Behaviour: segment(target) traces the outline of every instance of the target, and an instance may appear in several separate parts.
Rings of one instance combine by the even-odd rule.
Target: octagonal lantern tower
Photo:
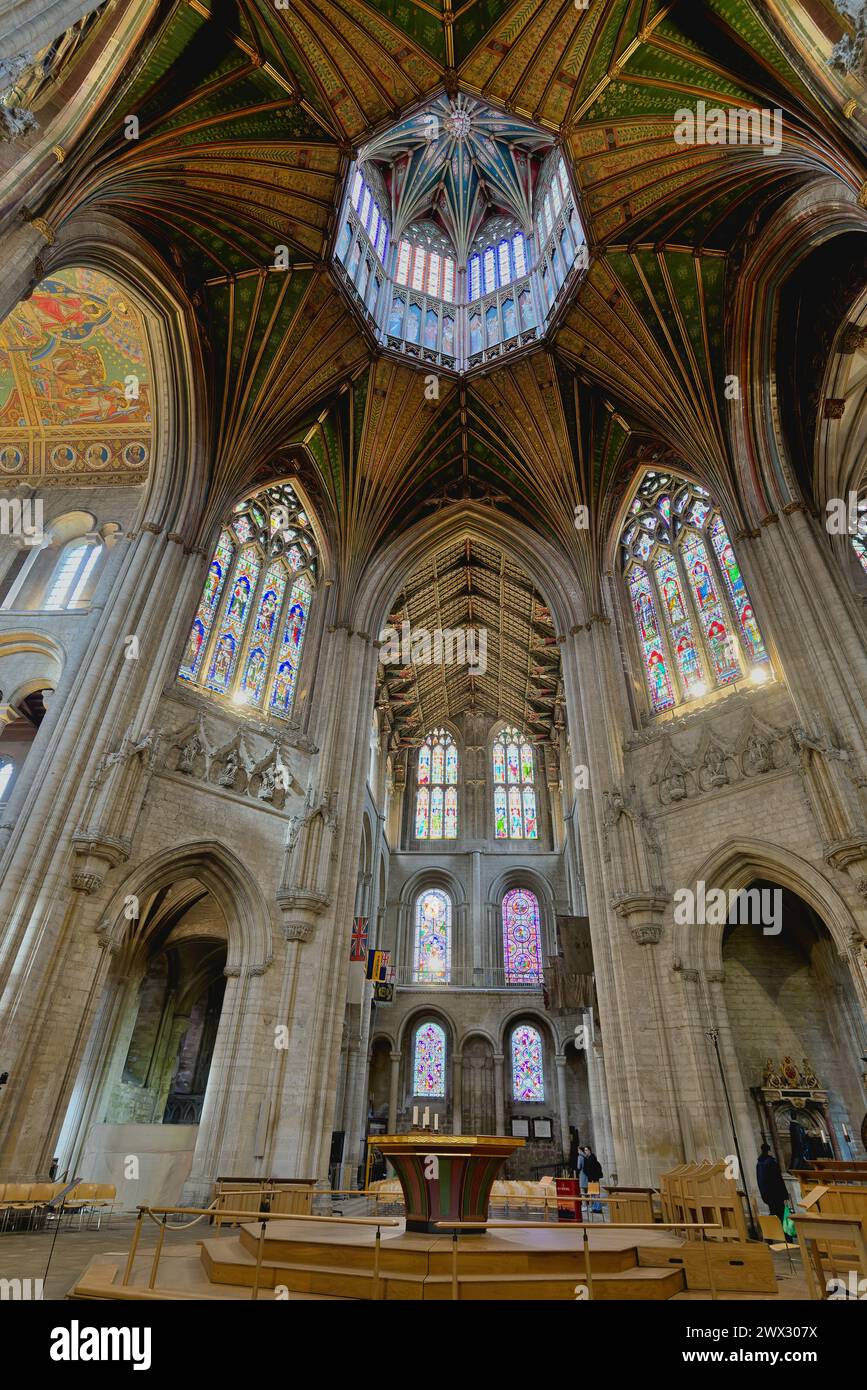
[[[475,98],[459,92],[455,97],[442,94],[366,143],[349,169],[334,246],[334,269],[357,312],[384,352],[448,371],[466,373],[542,340],[573,282],[588,267],[586,238],[569,172],[553,135]]]

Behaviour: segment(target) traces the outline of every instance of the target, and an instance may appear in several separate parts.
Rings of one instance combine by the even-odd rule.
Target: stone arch
[[[739,891],[758,878],[768,879],[794,892],[810,906],[827,928],[841,957],[848,958],[853,937],[861,938],[862,934],[847,903],[823,872],[794,853],[780,846],[754,839],[732,838],[710,853],[689,880],[691,891],[696,892],[699,883],[726,891]],[[676,969],[722,972],[722,945],[724,925],[707,925],[700,931],[687,925],[675,923],[673,927],[672,948]]]
[[[188,1196],[197,1201],[207,1192],[221,1162],[253,1161],[250,1153],[237,1158],[234,1150],[249,1148],[249,1139],[238,1138],[235,1112],[246,1103],[244,1077],[257,1046],[262,1046],[261,979],[272,960],[272,933],[269,911],[254,877],[233,852],[216,841],[201,841],[164,850],[130,870],[111,896],[97,934],[104,949],[98,977],[90,996],[93,1002],[87,1042],[67,1110],[57,1151],[71,1164],[79,1162],[104,1094],[131,985],[126,970],[130,961],[141,957],[142,942],[136,939],[137,920],[125,917],[125,907],[133,897],[140,905],[173,884],[193,880],[212,895],[225,920],[227,957],[223,973],[227,980],[213,1055],[213,1066],[196,1138]]]
[[[497,1132],[498,1112],[496,1090],[498,1069],[495,1060],[498,1050],[495,1038],[485,1029],[472,1025],[460,1040],[456,1052],[456,1059],[460,1058],[461,1078],[461,1132],[477,1134],[492,1134]]]
[[[181,879],[195,878],[223,905],[228,927],[227,973],[263,973],[273,958],[272,922],[270,912],[255,878],[235,854],[217,841],[196,841],[184,846],[167,848],[131,870],[109,900],[99,932],[109,950],[120,948],[129,924],[124,915],[125,902],[131,894],[140,900]]]
[[[448,869],[431,866],[419,869],[408,878],[402,887],[400,897],[400,902],[414,906],[419,894],[427,888],[434,887],[440,888],[449,893],[455,908],[466,904],[467,900],[464,888],[459,878]]]
[[[37,262],[37,281],[75,265],[99,270],[120,285],[143,312],[153,379],[153,459],[138,509],[137,530],[147,522],[150,529],[172,532],[186,545],[193,545],[202,513],[206,482],[208,432],[207,391],[196,307],[166,263],[144,239],[116,218],[95,209],[73,213],[58,229],[52,243],[44,247]],[[4,296],[2,307],[5,316],[29,290],[23,272]]]
[[[457,1028],[449,1013],[437,1005],[430,1007],[421,1005],[411,1012],[400,1026],[396,1051],[400,1053],[400,1081],[398,1095],[397,1118],[411,1119],[412,1107],[428,1105],[439,1112],[441,1127],[450,1128],[452,1119],[455,1090],[455,1059],[458,1054],[456,1044]],[[427,1099],[414,1095],[414,1080],[415,1042],[417,1030],[427,1022],[436,1024],[443,1029],[445,1036],[445,1096]]]
[[[769,513],[800,500],[800,488],[787,461],[787,449],[782,434],[776,366],[778,308],[783,286],[803,260],[833,238],[853,231],[867,234],[867,211],[858,203],[858,192],[840,178],[818,177],[787,200],[768,224],[742,268],[736,283],[729,322],[733,325],[728,346],[728,370],[741,378],[742,400],[731,421],[733,458],[743,461],[740,476],[745,520],[754,527]]]
[[[402,1022],[398,1030],[397,1046],[406,1053],[408,1044],[410,1052],[416,1029],[420,1023],[430,1020],[439,1023],[444,1029],[446,1033],[447,1045],[454,1049],[457,1035],[457,1028],[449,1013],[438,1004],[430,1005],[420,1004],[417,1008],[413,1009]]]
[[[27,630],[0,633],[0,688],[3,704],[13,706],[38,689],[57,689],[66,661],[66,652],[62,642],[44,632]]]
[[[447,894],[451,902],[451,971],[453,980],[457,970],[466,969],[471,951],[471,943],[468,938],[469,926],[469,905],[464,887],[457,876],[445,868],[430,866],[416,871],[402,886],[399,899],[396,941],[397,945],[397,960],[406,981],[411,982],[414,958],[416,922],[416,906],[421,895],[432,889],[438,889]]]
[[[489,931],[496,942],[495,958],[503,967],[503,924],[502,913],[504,896],[512,889],[525,888],[534,894],[539,905],[543,964],[545,956],[555,954],[556,932],[556,901],[554,892],[546,876],[530,864],[518,862],[509,864],[490,884],[484,906]]]
[[[568,631],[574,624],[587,622],[586,605],[575,568],[568,554],[516,519],[499,515],[490,508],[471,501],[462,501],[442,508],[433,518],[426,517],[383,545],[368,568],[353,597],[351,612],[352,627],[371,634],[378,634],[383,628],[389,611],[406,578],[427,554],[443,544],[472,539],[491,542],[510,553],[537,585],[555,620],[558,631]]]
[[[501,1049],[508,1060],[508,1049],[512,1031],[522,1021],[528,1022],[538,1029],[551,1045],[552,1055],[560,1052],[560,1042],[553,1019],[536,1007],[530,1006],[517,1006],[509,1010],[503,1017],[500,1028]]]

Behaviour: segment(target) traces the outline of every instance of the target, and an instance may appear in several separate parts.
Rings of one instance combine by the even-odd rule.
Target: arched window
[[[538,839],[537,811],[534,781],[534,755],[532,745],[516,728],[508,727],[500,732],[494,740],[492,753],[494,794],[495,837],[499,839]]]
[[[450,734],[440,727],[427,735],[419,751],[417,771],[416,834],[417,839],[456,839],[458,832],[457,800],[458,758],[457,748]]]
[[[520,1024],[511,1033],[512,1095],[514,1101],[523,1102],[543,1102],[545,1098],[542,1038],[537,1030],[527,1024]]]
[[[507,891],[502,904],[504,969],[506,985],[540,984],[542,979],[542,950],[539,905],[536,896],[528,890],[520,888]]]
[[[5,801],[14,772],[14,763],[10,760],[0,760],[0,802]]]
[[[748,672],[756,684],[768,679],[770,666],[767,651],[721,514],[704,488],[670,474],[647,473],[632,503],[621,536],[621,570],[627,586],[653,712],[661,712],[742,678]]]
[[[470,281],[469,294],[470,301],[478,298],[481,292],[480,271],[480,256],[476,254],[470,258],[469,269],[469,277]]]
[[[349,199],[358,216],[358,222],[364,234],[380,261],[384,263],[388,234],[388,225],[379,200],[366,181],[360,170],[355,170]],[[355,240],[348,264],[346,259],[353,237],[353,227],[351,222],[347,222],[338,241],[335,254],[348,268],[353,279],[361,253],[361,241]]]
[[[80,604],[89,579],[100,556],[101,547],[94,542],[81,539],[70,544],[62,551],[49,584],[44,606],[48,610],[59,610],[74,607]]]
[[[439,983],[448,983],[450,979],[452,902],[448,894],[438,889],[432,889],[421,893],[416,902],[414,951],[413,956],[413,981],[420,984]]]
[[[205,692],[282,719],[291,717],[305,633],[316,579],[316,547],[310,522],[290,484],[269,486],[236,506],[220,534],[177,676]]]
[[[413,1055],[413,1095],[422,1097],[445,1098],[446,1054],[446,1039],[444,1029],[438,1024],[431,1021],[419,1026],[415,1032]]]

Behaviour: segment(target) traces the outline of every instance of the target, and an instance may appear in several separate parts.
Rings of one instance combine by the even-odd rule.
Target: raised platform
[[[458,1259],[459,1297],[463,1300],[576,1300],[576,1286],[586,1281],[581,1233],[567,1225],[552,1225],[550,1231],[511,1229],[461,1240]],[[147,1290],[152,1257],[137,1258],[130,1287],[120,1289],[125,1255],[105,1255],[95,1258],[69,1295],[75,1298],[141,1298],[250,1299],[260,1227],[249,1223],[230,1235],[213,1236],[172,1248],[161,1261],[156,1289]],[[374,1299],[374,1229],[276,1220],[268,1223],[260,1281],[260,1298],[316,1298]],[[622,1231],[612,1226],[590,1231],[590,1253],[594,1300],[668,1300],[688,1286],[682,1265],[669,1265],[668,1258],[678,1259],[683,1246],[665,1233]],[[451,1300],[453,1296],[451,1237],[407,1232],[402,1226],[382,1229],[379,1296],[383,1300]],[[655,1260],[641,1259],[645,1248]]]

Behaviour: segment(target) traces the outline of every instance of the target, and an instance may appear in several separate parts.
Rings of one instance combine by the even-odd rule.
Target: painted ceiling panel
[[[151,459],[153,407],[151,366],[143,318],[129,296],[107,277],[91,269],[63,270],[42,281],[0,326],[0,472],[8,482],[41,481],[126,483],[145,481]]]

